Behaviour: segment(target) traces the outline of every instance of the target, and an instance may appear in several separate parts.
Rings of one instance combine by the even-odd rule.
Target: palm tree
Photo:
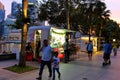
[[[110,10],[106,10],[106,6],[104,2],[98,1],[97,0],[96,6],[94,10],[94,22],[93,22],[96,26],[96,30],[98,38],[98,50],[100,50],[100,43],[101,31],[102,29],[107,23],[110,19],[109,18],[110,14]]]
[[[119,24],[116,22],[112,20],[109,20],[107,24],[103,29],[102,32],[102,36],[106,38],[107,39],[113,40],[112,39],[120,40],[120,36],[119,38],[120,32],[119,34],[120,31]]]
[[[27,37],[27,12],[28,4],[28,0],[22,0],[22,9],[24,18],[24,22],[22,23],[24,23],[22,29],[22,38],[21,43],[22,41],[21,48],[20,56],[19,65],[21,67],[25,67],[26,66],[25,55],[25,50]]]

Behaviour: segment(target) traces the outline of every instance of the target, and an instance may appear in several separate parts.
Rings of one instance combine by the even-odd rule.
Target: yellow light
[[[97,51],[97,37],[91,37],[91,38],[93,45],[93,51]],[[82,40],[86,42],[90,41],[89,40],[89,37],[85,36],[87,37],[81,37],[81,41]]]
[[[38,30],[39,33],[41,33],[41,30]]]
[[[30,2],[27,4],[31,5],[35,4]]]
[[[52,31],[56,33],[66,34],[65,33],[65,31],[61,29],[53,28],[51,28]]]
[[[113,39],[113,42],[117,41],[115,40],[117,39]]]
[[[27,30],[27,23],[26,25],[25,23],[23,28],[26,33]]]
[[[28,3],[27,5],[28,1],[29,0],[23,0],[23,12],[24,18],[27,18],[27,11]]]

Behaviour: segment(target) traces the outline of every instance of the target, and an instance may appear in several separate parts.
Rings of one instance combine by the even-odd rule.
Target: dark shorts
[[[88,54],[92,54],[93,51],[88,51]]]
[[[110,59],[110,54],[104,54],[103,57],[105,59]]]

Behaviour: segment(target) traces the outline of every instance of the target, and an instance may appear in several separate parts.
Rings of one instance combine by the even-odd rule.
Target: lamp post
[[[19,66],[24,67],[26,66],[25,55],[26,54],[25,51],[26,47],[27,35],[27,12],[28,4],[28,0],[22,0],[22,10],[24,18],[23,24],[24,22],[22,29],[22,34],[21,47],[20,58],[19,62]]]

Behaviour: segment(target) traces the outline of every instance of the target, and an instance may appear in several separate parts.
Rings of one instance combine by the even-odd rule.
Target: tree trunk
[[[19,66],[24,67],[26,66],[26,62],[25,57],[26,53],[25,52],[26,46],[27,34],[27,24],[24,24],[23,28],[22,29],[22,43],[21,48],[20,57]]]
[[[101,46],[100,42],[101,32],[102,24],[100,27],[98,39],[98,52],[100,50],[100,46]]]
[[[25,67],[26,65],[25,55],[26,55],[25,51],[26,47],[27,35],[27,20],[26,22],[27,18],[27,10],[28,4],[28,0],[22,0],[22,3],[23,7],[22,7],[24,18],[24,23],[23,21],[24,24],[22,28],[22,33],[20,34],[22,34],[21,47],[20,57],[19,64],[20,67]]]
[[[69,7],[69,0],[66,0],[66,19],[67,25],[67,29],[70,30],[70,20]],[[69,40],[70,38],[70,34],[68,32],[67,37]]]

